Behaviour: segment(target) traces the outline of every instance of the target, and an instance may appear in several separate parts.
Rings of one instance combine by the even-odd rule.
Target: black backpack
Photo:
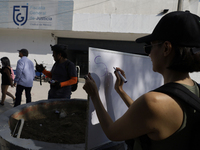
[[[79,80],[78,75],[79,69],[80,68],[76,67],[77,77],[77,83],[72,85],[71,86],[71,91],[73,92],[77,90]]]
[[[77,90],[79,80],[78,77],[79,68],[77,67],[76,66],[77,79],[77,83],[76,83],[72,85],[71,86],[71,92],[73,92]],[[67,73],[69,74],[68,66],[70,62],[69,63],[69,59],[66,66]]]
[[[168,83],[152,91],[164,93],[170,96],[174,96],[174,97],[178,98],[186,103],[191,107],[196,110],[196,112],[194,118],[195,123],[192,129],[192,137],[190,141],[187,142],[190,142],[191,148],[190,150],[199,150],[200,148],[200,98],[185,87],[183,85],[176,83],[170,82],[172,83]],[[143,150],[148,150],[149,148],[149,141],[145,138],[145,134],[144,136],[140,137],[140,139],[142,147]],[[127,145],[128,150],[133,150],[134,144],[134,139],[129,139],[131,140],[126,140],[125,142]],[[200,85],[198,84],[197,84],[199,88],[200,90]]]

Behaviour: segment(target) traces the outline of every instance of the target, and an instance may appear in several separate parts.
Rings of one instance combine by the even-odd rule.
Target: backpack
[[[13,69],[10,67],[11,72],[11,76],[14,81],[15,75]]]
[[[77,83],[72,85],[71,86],[71,91],[73,92],[77,90],[79,80],[78,77],[78,73],[79,69],[80,68],[76,67],[77,77]]]
[[[193,119],[194,121],[194,125],[192,129],[192,137],[190,141],[187,142],[190,142],[191,148],[190,150],[199,150],[200,148],[200,98],[185,87],[183,85],[176,83],[170,82],[172,83],[168,83],[152,91],[164,93],[170,96],[174,96],[174,97],[178,98],[189,105],[191,107],[196,110],[196,112]],[[143,150],[148,150],[149,148],[149,141],[145,139],[145,135],[141,137],[140,138],[140,142],[142,143],[141,145]],[[125,142],[127,145],[128,150],[132,150],[134,146],[134,139],[129,139],[131,140],[126,140]],[[200,89],[200,85],[198,84],[197,84],[199,89]]]
[[[77,79],[77,81],[78,82],[72,85],[71,86],[71,92],[73,92],[77,90],[79,79]],[[67,73],[69,74],[68,66],[70,62],[68,61],[67,65],[66,66]],[[80,68],[76,67],[77,78],[78,78],[78,75],[79,69]]]

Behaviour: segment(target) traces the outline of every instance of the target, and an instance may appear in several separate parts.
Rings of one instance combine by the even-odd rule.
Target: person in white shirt
[[[31,90],[33,85],[33,81],[35,76],[34,64],[33,63],[30,59],[26,58],[28,57],[28,50],[26,49],[17,50],[19,51],[19,56],[22,59],[18,60],[16,70],[16,75],[14,81],[14,86],[16,86],[17,84],[16,91],[16,98],[14,106],[15,107],[21,104],[21,98],[23,90],[25,90],[26,102],[27,103],[31,102]]]

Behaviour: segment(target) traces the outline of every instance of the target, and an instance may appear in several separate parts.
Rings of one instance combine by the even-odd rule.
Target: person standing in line
[[[21,99],[23,90],[25,90],[26,102],[27,103],[31,102],[31,90],[33,85],[33,81],[35,76],[34,64],[33,63],[30,59],[27,58],[29,53],[27,49],[22,49],[17,51],[19,51],[19,57],[22,59],[18,60],[16,70],[16,75],[14,81],[14,86],[16,86],[16,98],[14,106],[15,107],[21,104]]]
[[[11,87],[15,86],[13,84],[13,80],[11,76],[11,72],[10,61],[8,57],[2,57],[1,60],[2,65],[2,69],[0,71],[2,75],[2,81],[1,88],[2,96],[0,104],[1,105],[3,106],[4,104],[4,102],[7,94],[9,96],[13,99],[14,102],[15,98],[9,91],[8,93],[8,88],[10,84]]]

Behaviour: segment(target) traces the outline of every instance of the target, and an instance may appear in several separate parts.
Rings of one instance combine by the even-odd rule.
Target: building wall
[[[91,1],[85,0],[74,0],[73,29],[75,31],[81,31],[102,32],[106,32],[129,33],[136,33],[134,34],[143,33],[150,33],[158,21],[158,20],[164,15],[160,13],[165,9],[169,9],[169,11],[173,11],[177,10],[178,0],[150,0],[152,1],[146,0],[100,0],[102,1],[96,0]]]
[[[134,0],[67,0],[51,0],[47,1],[39,0],[40,1],[25,0],[17,1],[5,0],[0,2],[0,28],[5,29],[24,29],[47,30],[51,30],[56,32],[67,31],[79,32],[83,32],[110,33],[108,34],[117,33],[125,33],[140,34],[144,33],[147,34],[151,33],[153,29],[161,17],[164,15],[163,10],[168,10],[168,12],[177,10],[178,0]],[[199,0],[183,0],[183,10],[190,10],[191,12],[200,15],[199,4]],[[67,36],[63,34],[63,36]]]
[[[178,0],[99,0],[50,0],[46,1],[40,0],[39,1],[25,0],[17,1],[5,0],[0,2],[0,56],[8,56],[11,60],[11,65],[15,68],[16,63],[19,58],[16,49],[27,48],[30,53],[29,58],[32,60],[36,59],[40,63],[44,63],[48,68],[54,63],[49,45],[57,43],[57,38],[93,39],[100,40],[123,41],[135,41],[136,38],[151,33],[153,29],[159,20],[164,14],[162,13],[164,9],[168,9],[168,12],[177,10]],[[200,15],[199,0],[183,0],[183,10],[189,10],[193,13]],[[28,6],[28,15],[25,25],[20,25],[26,21],[20,17],[25,17],[26,9],[20,6]],[[23,21],[21,23],[16,19],[18,13],[22,13],[17,17]],[[133,47],[133,51],[138,51],[138,47]],[[15,22],[20,23],[18,26]]]
[[[12,67],[15,69],[16,64],[18,59],[19,59],[18,55],[19,55],[17,50],[19,50],[23,48],[26,48],[29,52],[29,56],[28,56],[34,63],[34,59],[35,59],[40,63],[45,63],[43,64],[47,66],[47,68],[52,65],[54,61],[52,57],[52,53],[51,51],[50,44],[54,45],[55,44],[57,39],[53,37],[52,38],[51,32],[47,31],[43,31],[25,30],[0,30],[0,46],[1,44],[0,51],[0,56],[2,57],[6,56],[10,59]]]

